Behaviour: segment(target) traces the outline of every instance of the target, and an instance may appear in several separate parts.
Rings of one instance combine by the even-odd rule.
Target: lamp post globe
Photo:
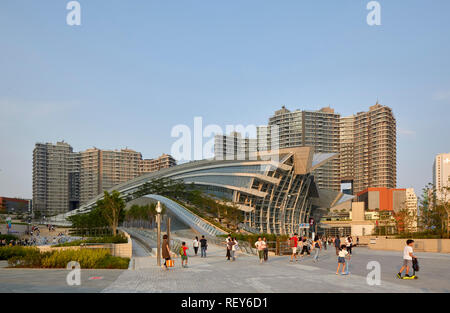
[[[162,209],[160,201],[158,201],[157,204],[156,209],[156,211],[159,215],[162,211]]]

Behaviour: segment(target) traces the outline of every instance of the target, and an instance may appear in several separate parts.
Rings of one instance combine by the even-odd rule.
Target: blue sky
[[[60,0],[39,1],[1,0],[0,8],[0,195],[31,197],[32,153],[35,142],[54,142],[65,139],[78,151],[94,146],[105,149],[129,147],[143,153],[144,158],[152,158],[169,151],[175,139],[170,136],[171,128],[178,124],[193,125],[194,116],[202,116],[204,124],[217,124],[223,127],[227,124],[265,124],[274,111],[284,105],[291,109],[313,110],[330,105],[343,115],[365,111],[379,99],[380,103],[393,108],[398,128],[398,187],[413,187],[418,191],[431,180],[431,171],[434,155],[450,151],[450,0],[381,0],[381,26],[368,26],[366,22],[368,0],[315,1],[297,0],[204,0],[94,1],[80,0],[82,25],[70,27],[66,23],[66,4],[70,1]]]

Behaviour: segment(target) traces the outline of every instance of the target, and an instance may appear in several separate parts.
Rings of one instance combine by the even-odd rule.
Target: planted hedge
[[[83,244],[90,244],[94,243],[103,244],[108,243],[117,244],[126,243],[128,242],[126,237],[120,234],[120,235],[113,236],[99,237],[90,238],[85,240],[77,240],[60,244],[52,246],[53,247],[64,247],[75,246],[79,246]]]
[[[113,257],[107,249],[90,249],[68,250],[63,250],[41,253],[40,254],[39,249],[30,247],[2,247],[0,250],[0,260],[8,260],[8,266],[22,268],[66,268],[67,264],[72,261],[79,262],[82,269],[128,269],[129,258]]]

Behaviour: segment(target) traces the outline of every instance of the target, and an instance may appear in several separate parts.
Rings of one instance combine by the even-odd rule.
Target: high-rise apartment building
[[[104,150],[93,148],[81,152],[80,189],[80,200],[82,204],[96,196],[104,191],[109,189],[118,184],[132,179],[140,175],[140,163],[142,159],[141,153],[129,149],[115,150]]]
[[[396,188],[396,121],[390,108],[377,103],[376,105],[370,107],[369,111],[357,113],[354,117],[353,131],[354,133],[354,145],[353,168],[354,173],[353,182],[353,189],[355,194],[369,187],[377,187]]]
[[[441,153],[443,154],[438,154],[435,158],[433,166],[433,183],[436,189],[436,195],[438,200],[450,201],[450,192],[442,192],[444,187],[450,187],[450,153]],[[445,197],[448,199],[443,199]]]
[[[171,167],[176,165],[176,161],[172,156],[167,154],[164,154],[159,157],[155,159],[148,159],[140,160],[139,163],[139,171],[140,175],[147,173],[158,171],[162,169]]]
[[[79,173],[79,155],[75,153],[70,145],[64,142],[57,142],[56,144],[46,143],[37,143],[33,152],[33,210],[38,211],[47,216],[65,212],[78,206],[78,199],[77,194],[79,191],[79,186],[76,178]]]
[[[268,134],[268,142],[276,142],[280,148],[286,148],[302,146],[310,146],[314,147],[316,153],[339,153],[340,139],[340,115],[335,113],[333,109],[328,107],[315,111],[305,111],[297,110],[292,112],[283,106],[282,109],[275,112],[274,116],[270,117],[268,126],[263,126],[258,128],[258,146],[261,142],[260,135],[263,133]],[[313,172],[315,179],[317,185],[321,188],[340,191],[340,176],[339,157],[330,161]],[[273,138],[271,127],[277,126],[278,141]],[[267,149],[273,149],[269,143]]]
[[[418,221],[417,222],[418,210],[418,199],[415,193],[413,188],[407,188],[406,191],[406,208],[408,212],[410,217],[408,220],[408,225],[406,225],[409,231],[413,232],[417,231]]]
[[[316,153],[338,153],[339,157],[332,160],[313,173],[318,186],[325,189],[340,190],[342,183],[351,183],[351,193],[356,194],[370,187],[377,187],[396,188],[396,121],[390,108],[377,103],[366,112],[362,112],[346,117],[342,117],[329,107],[316,111],[304,111],[298,110],[291,112],[283,106],[281,110],[276,111],[273,117],[269,117],[269,126],[262,126],[258,128],[258,146],[266,141],[260,139],[260,134],[269,134],[269,142],[277,142],[275,138],[270,138],[270,130],[275,124],[278,128],[277,133],[279,148],[302,146],[313,146]],[[268,145],[268,149],[272,148]]]
[[[229,135],[216,135],[214,138],[214,156],[216,160],[249,160],[252,156],[256,157],[257,147],[257,139],[246,138],[242,138],[241,134],[237,132],[233,132]]]
[[[104,191],[110,189],[116,185],[137,177],[145,173],[176,165],[175,160],[169,155],[165,154],[154,160],[143,160],[141,153],[129,149],[115,150],[103,150],[94,148],[79,152],[74,152],[71,146],[64,142],[59,142],[55,145],[49,143],[45,144],[37,143],[33,152],[33,209],[48,216],[73,210]]]

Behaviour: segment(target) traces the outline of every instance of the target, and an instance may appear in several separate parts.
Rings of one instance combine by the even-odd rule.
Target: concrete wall
[[[417,252],[429,252],[450,253],[450,239],[414,239],[414,250]],[[378,237],[378,239],[375,237],[365,237],[363,241],[367,241],[370,249],[378,250],[382,250],[403,251],[406,244],[406,239],[389,239]],[[360,242],[362,243],[361,238],[360,237]]]

